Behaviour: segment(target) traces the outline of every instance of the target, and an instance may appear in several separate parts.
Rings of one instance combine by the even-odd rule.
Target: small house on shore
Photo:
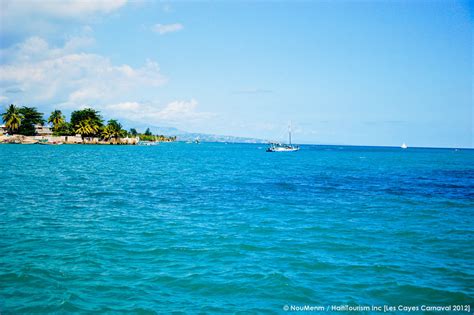
[[[52,136],[53,133],[51,127],[47,126],[39,125],[35,125],[35,131],[37,135],[38,136],[47,137]]]

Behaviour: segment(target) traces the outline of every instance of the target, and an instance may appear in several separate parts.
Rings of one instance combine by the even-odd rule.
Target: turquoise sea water
[[[305,146],[297,153],[266,153],[262,145],[204,143],[200,144],[170,143],[152,147],[128,146],[76,146],[0,145],[0,310],[1,314],[98,312],[151,314],[176,312],[191,313],[285,313],[283,305],[432,305],[473,304],[474,298],[474,212],[474,150],[413,149],[323,146]]]

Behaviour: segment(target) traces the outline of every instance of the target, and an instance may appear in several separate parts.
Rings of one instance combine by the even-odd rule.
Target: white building
[[[35,131],[38,136],[52,136],[53,133],[51,127],[47,126],[37,125],[35,125]]]

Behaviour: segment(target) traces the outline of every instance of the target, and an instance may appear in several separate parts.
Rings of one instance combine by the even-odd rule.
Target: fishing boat
[[[37,143],[37,144],[44,145],[62,145],[63,143],[59,141],[53,141],[45,139],[41,140],[40,139]]]
[[[296,146],[292,145],[291,140],[291,124],[289,124],[288,128],[288,132],[289,140],[288,144],[274,143],[270,143],[270,145],[267,149],[266,152],[292,152],[299,151],[299,146]]]
[[[21,142],[18,142],[24,145],[30,145],[38,143],[38,141],[37,140],[27,139],[28,138],[19,140]],[[15,143],[18,143],[16,140]]]
[[[405,144],[407,143],[403,143],[401,146],[402,149],[406,149],[409,147]]]

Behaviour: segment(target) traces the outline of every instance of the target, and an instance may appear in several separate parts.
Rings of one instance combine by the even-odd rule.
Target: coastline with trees
[[[45,144],[117,144],[139,144],[142,142],[169,142],[176,141],[176,137],[170,137],[162,135],[153,135],[148,127],[144,133],[139,133],[134,127],[127,131],[118,120],[112,119],[105,122],[99,111],[91,108],[87,108],[73,111],[68,122],[65,115],[59,110],[52,111],[48,118],[44,120],[44,114],[38,111],[37,108],[24,106],[20,107],[11,104],[1,116],[4,124],[0,133],[0,143],[15,143],[32,144],[36,143]]]

